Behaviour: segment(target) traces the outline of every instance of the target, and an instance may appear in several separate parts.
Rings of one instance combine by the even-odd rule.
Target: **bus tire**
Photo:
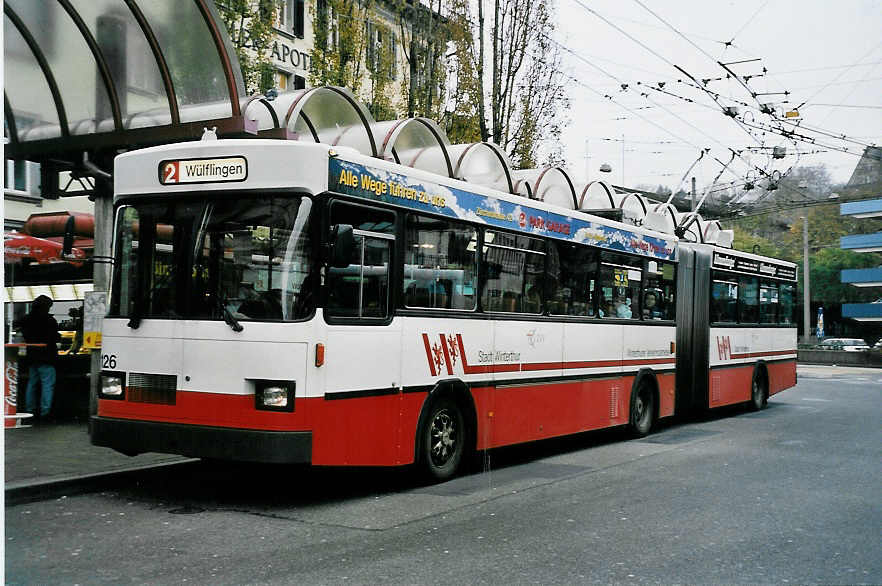
[[[443,396],[432,402],[428,410],[428,414],[420,428],[418,439],[420,450],[418,466],[423,475],[434,481],[446,481],[457,473],[463,460],[467,436],[464,416],[461,408],[450,396]]]
[[[655,401],[654,390],[648,379],[645,377],[639,381],[633,393],[631,403],[631,408],[629,420],[629,427],[631,434],[635,437],[644,437],[649,434],[654,420],[655,406]]]
[[[761,368],[756,368],[752,377],[751,390],[751,399],[749,404],[751,411],[760,411],[766,406],[768,397],[766,387],[766,379]]]

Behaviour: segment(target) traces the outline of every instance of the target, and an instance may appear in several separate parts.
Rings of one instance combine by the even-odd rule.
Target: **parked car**
[[[819,349],[834,350],[841,350],[855,352],[869,350],[870,346],[863,339],[849,338],[828,338],[820,343],[818,346]]]

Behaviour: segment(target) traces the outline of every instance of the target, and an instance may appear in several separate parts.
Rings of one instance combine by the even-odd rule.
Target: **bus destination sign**
[[[227,182],[240,182],[247,179],[247,161],[243,156],[201,159],[166,160],[159,163],[159,182],[164,185],[185,183],[189,184]]]
[[[339,193],[375,200],[464,220],[572,242],[586,243],[603,248],[633,253],[665,260],[673,260],[676,248],[676,240],[659,237],[536,208],[521,203],[514,203],[488,196],[336,158],[330,158],[329,163],[329,188]]]
[[[714,251],[713,264],[713,268],[751,274],[763,277],[776,278],[794,281],[796,280],[796,269],[792,267],[757,259],[742,257]]]

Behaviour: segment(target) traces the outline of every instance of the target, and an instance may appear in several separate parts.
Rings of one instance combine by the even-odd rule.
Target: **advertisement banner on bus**
[[[336,192],[492,226],[579,243],[586,243],[603,248],[669,260],[674,258],[676,247],[675,240],[649,235],[544,210],[422,180],[415,180],[407,176],[332,157],[329,161],[329,188]]]

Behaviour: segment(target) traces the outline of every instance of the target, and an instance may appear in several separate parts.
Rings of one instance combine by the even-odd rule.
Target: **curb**
[[[5,489],[5,506],[17,505],[98,491],[108,488],[108,481],[120,482],[126,480],[132,480],[144,473],[160,469],[164,469],[199,462],[199,459],[190,458],[175,461],[134,466],[111,471],[77,475],[68,475],[46,479],[36,479],[16,481],[7,483]]]

